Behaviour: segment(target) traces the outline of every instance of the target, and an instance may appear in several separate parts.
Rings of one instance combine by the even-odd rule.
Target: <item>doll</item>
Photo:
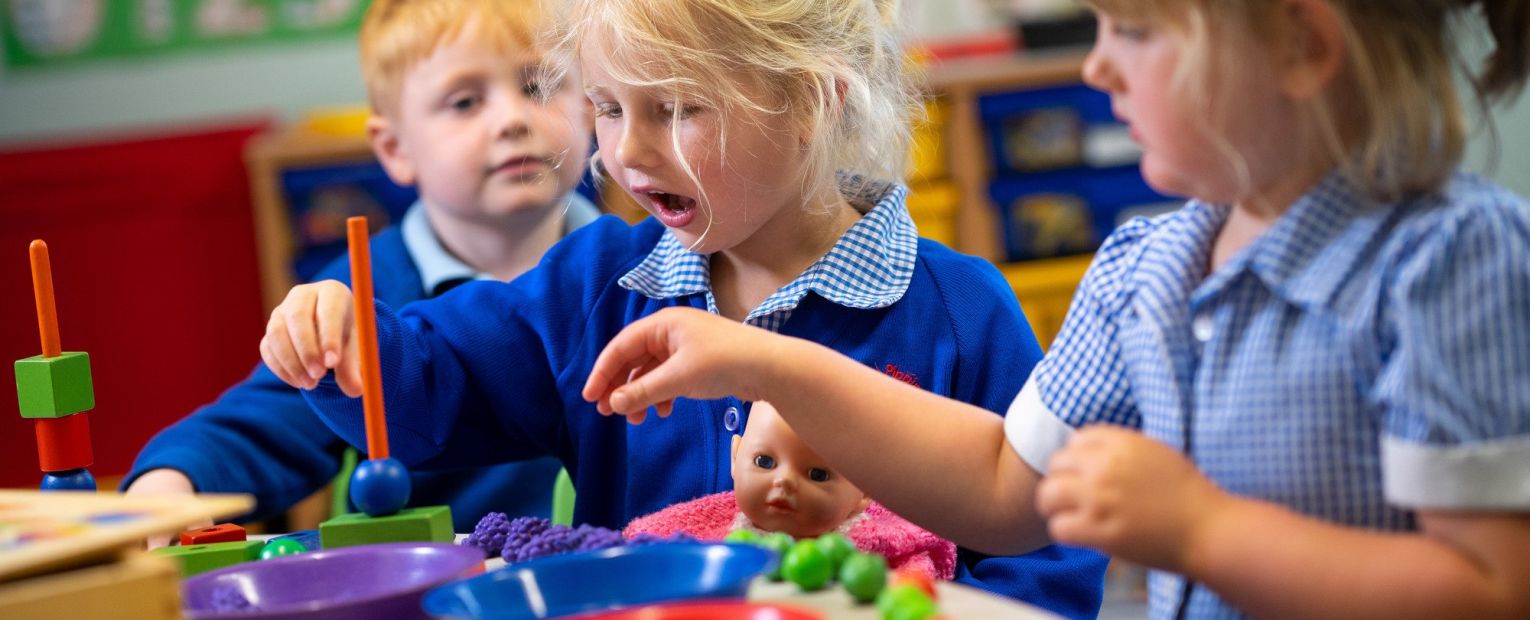
[[[954,545],[916,526],[874,502],[848,480],[826,466],[821,458],[799,438],[767,402],[753,402],[743,433],[733,437],[731,473],[736,490],[715,494],[678,504],[632,521],[624,532],[628,539],[642,534],[665,536],[681,533],[703,540],[720,540],[733,530],[746,529],[758,533],[783,532],[800,539],[816,537],[832,531],[847,536],[860,551],[885,556],[891,569],[913,569],[934,578],[948,580],[953,577],[956,553]]]

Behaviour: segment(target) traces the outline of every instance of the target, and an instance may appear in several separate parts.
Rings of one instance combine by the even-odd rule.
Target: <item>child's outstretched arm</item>
[[[281,380],[294,387],[313,390],[330,369],[336,370],[336,383],[347,396],[359,396],[361,389],[359,354],[353,332],[353,297],[349,288],[334,279],[294,287],[283,301],[273,310],[260,346],[263,361]]]
[[[1039,475],[1022,461],[1005,440],[1002,419],[990,412],[901,383],[832,350],[809,341],[782,336],[693,309],[672,308],[633,323],[616,336],[597,359],[582,393],[604,414],[621,413],[639,420],[649,405],[664,413],[675,397],[718,398],[730,395],[747,400],[769,400],[802,439],[869,495],[906,518],[967,548],[1002,556],[1030,550],[1049,542],[1032,500]]]

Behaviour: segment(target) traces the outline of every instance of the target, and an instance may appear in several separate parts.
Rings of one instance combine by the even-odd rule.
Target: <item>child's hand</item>
[[[175,469],[159,468],[143,473],[125,490],[124,495],[131,497],[162,497],[166,496],[179,497],[189,497],[195,493],[195,487],[189,478],[183,473]],[[146,545],[149,550],[169,545],[172,540],[172,534],[155,534],[147,538]],[[209,520],[187,526],[188,529],[212,526],[213,522]]]
[[[595,402],[601,415],[624,414],[633,425],[645,420],[647,407],[654,406],[662,418],[669,415],[675,398],[681,396],[706,399],[733,396],[746,400],[760,400],[758,387],[766,382],[760,374],[778,357],[774,350],[785,340],[767,331],[691,308],[669,308],[626,326],[606,347],[595,362],[582,393],[587,401]]]
[[[1096,424],[1079,430],[1062,450],[1055,454],[1037,491],[1037,508],[1048,521],[1049,534],[1058,542],[1086,546],[1148,566],[1181,573],[1198,535],[1230,498],[1205,477],[1182,454],[1133,430]]]
[[[358,345],[352,334],[354,327],[352,294],[346,286],[335,280],[296,286],[273,312],[260,346],[263,361],[277,376],[290,385],[302,389],[314,389],[329,369],[335,369],[337,384],[346,395],[356,398],[361,392]]]

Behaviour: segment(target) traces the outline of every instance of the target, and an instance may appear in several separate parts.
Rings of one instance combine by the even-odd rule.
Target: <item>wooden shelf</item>
[[[1000,270],[1014,291],[1029,322],[1043,349],[1048,348],[1060,329],[1078,285],[1092,260],[1092,255],[1075,256],[999,264]]]
[[[292,262],[295,250],[290,209],[282,192],[281,175],[284,170],[299,167],[318,166],[372,161],[374,157],[366,136],[340,136],[290,129],[261,135],[254,139],[246,150],[246,163],[250,178],[262,291],[263,311],[267,314],[280,302],[295,283],[292,276]]]
[[[1086,49],[1005,55],[943,62],[928,67],[925,84],[929,94],[945,102],[946,115],[944,144],[950,181],[956,186],[961,197],[957,211],[956,250],[996,262],[1014,291],[1043,349],[1049,346],[1060,329],[1074,293],[1092,257],[1087,255],[1007,264],[999,213],[988,193],[993,174],[987,136],[978,109],[978,99],[987,94],[1081,83]]]
[[[927,69],[925,82],[930,89],[937,92],[947,92],[959,89],[978,91],[1010,90],[1080,81],[1083,61],[1088,49],[1068,49],[949,60],[932,65]]]
[[[927,68],[926,84],[930,94],[944,100],[949,111],[945,127],[946,149],[951,179],[960,191],[961,201],[957,217],[957,250],[999,263],[1004,260],[1004,254],[999,219],[988,195],[988,187],[992,177],[985,134],[978,110],[978,98],[987,93],[1072,84],[1081,82],[1084,50],[1070,50],[1062,52],[1028,53],[941,62]]]

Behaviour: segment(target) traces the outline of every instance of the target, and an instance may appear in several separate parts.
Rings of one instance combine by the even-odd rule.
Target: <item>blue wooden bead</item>
[[[399,460],[390,457],[385,459],[369,459],[358,464],[352,476],[350,487],[350,499],[357,509],[370,516],[382,516],[396,513],[407,504],[411,490],[411,483],[409,473]]]
[[[41,491],[97,491],[96,481],[88,470],[82,468],[55,472],[45,472],[40,487]]]

